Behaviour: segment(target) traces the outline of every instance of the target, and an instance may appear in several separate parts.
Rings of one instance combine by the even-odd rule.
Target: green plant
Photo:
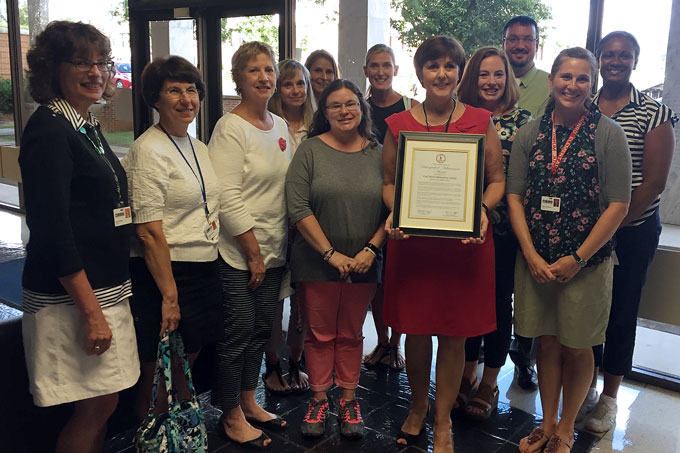
[[[13,112],[13,104],[12,85],[11,80],[2,78],[0,78],[0,113],[9,113]]]

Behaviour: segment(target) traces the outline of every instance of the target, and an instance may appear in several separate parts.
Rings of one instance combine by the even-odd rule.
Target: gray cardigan
[[[600,191],[599,202],[602,213],[611,202],[629,202],[631,195],[631,159],[627,140],[623,130],[616,122],[601,114],[595,133],[595,152],[597,160]],[[530,153],[538,135],[541,118],[538,118],[521,127],[516,135],[511,152],[507,178],[506,193],[524,195],[526,191],[528,167],[530,157]]]

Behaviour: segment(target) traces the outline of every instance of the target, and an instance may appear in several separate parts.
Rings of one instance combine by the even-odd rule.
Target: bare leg
[[[270,338],[265,346],[265,360],[268,367],[275,366],[279,363],[278,350],[280,348],[282,336],[282,329],[283,307],[284,301],[278,301],[272,326]],[[274,392],[282,392],[289,391],[290,387],[285,380],[280,381],[278,372],[274,371],[267,376],[265,380],[266,387]]]
[[[568,441],[574,436],[574,426],[576,417],[580,407],[585,399],[589,387],[594,366],[592,348],[575,349],[562,346],[562,372],[563,400],[562,415],[555,431],[563,440]]]
[[[603,394],[604,394],[613,398],[617,398],[618,391],[623,379],[623,376],[618,376],[610,374],[606,372],[604,374],[604,385]]]
[[[246,419],[240,405],[224,412],[222,416],[221,421],[228,436],[230,438],[237,442],[245,442],[259,438],[262,433],[262,431],[253,427]],[[267,439],[264,443],[265,446],[271,444],[271,439]],[[241,399],[243,399],[243,395],[242,393]]]
[[[118,394],[115,393],[75,402],[75,412],[60,433],[57,440],[56,453],[96,453],[102,450],[107,421],[114,411],[118,403]]]
[[[544,418],[540,426],[548,437],[554,432],[557,424],[559,401],[562,384],[562,370],[561,345],[555,336],[543,336],[538,339],[537,367],[539,390]],[[520,440],[519,448],[521,453],[541,451],[540,444],[529,445],[528,440],[528,436]]]
[[[412,400],[409,414],[402,426],[401,430],[409,434],[418,434],[423,421],[426,416],[429,404],[428,395],[432,354],[432,339],[430,336],[414,335],[407,335],[405,342],[407,376],[412,395]],[[406,440],[398,439],[397,442],[406,444]]]
[[[241,390],[241,405],[242,411],[245,417],[263,422],[274,419],[278,416],[265,410],[260,406],[258,404],[255,398],[255,390],[249,390],[247,391]],[[285,420],[281,425],[285,427]]]
[[[451,427],[451,412],[458,393],[465,362],[465,338],[454,337],[439,335],[438,340],[438,349],[436,367],[436,385],[434,435],[434,452],[453,452],[453,443]]]
[[[377,346],[368,354],[364,358],[364,363],[369,366],[372,366],[378,364],[388,352],[389,341],[390,343],[388,328],[383,321],[383,312],[384,286],[380,285],[377,289],[374,297],[371,303],[371,311],[375,326],[378,340]]]

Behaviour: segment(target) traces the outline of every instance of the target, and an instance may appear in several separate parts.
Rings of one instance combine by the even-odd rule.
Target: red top
[[[416,237],[401,241],[392,240],[388,242],[385,283],[384,319],[386,324],[403,333],[421,335],[443,335],[461,337],[474,337],[496,330],[495,305],[495,268],[493,238],[490,221],[485,243],[480,245],[462,244],[460,239]],[[461,118],[449,125],[448,133],[463,133],[486,134],[492,112],[467,106]],[[426,126],[417,122],[409,110],[391,116],[385,121],[397,141],[400,131],[427,131]],[[445,125],[430,126],[430,132],[445,132]]]

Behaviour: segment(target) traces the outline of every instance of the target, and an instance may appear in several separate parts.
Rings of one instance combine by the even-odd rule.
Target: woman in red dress
[[[494,251],[490,225],[486,215],[482,215],[480,237],[462,240],[424,237],[409,238],[397,228],[392,229],[392,214],[385,225],[390,236],[386,275],[384,315],[386,324],[396,330],[407,334],[405,346],[407,375],[412,394],[411,412],[402,426],[397,442],[405,446],[416,441],[422,432],[429,407],[428,393],[432,353],[432,334],[438,338],[434,432],[434,452],[453,452],[450,413],[456,398],[464,365],[464,346],[466,338],[485,334],[495,330]],[[485,190],[483,196],[483,210],[493,209],[503,196],[505,184],[502,165],[501,146],[489,111],[469,106],[456,101],[453,95],[465,65],[465,52],[457,40],[442,35],[426,40],[417,50],[414,59],[416,73],[426,92],[425,101],[409,110],[393,115],[386,120],[390,131],[385,137],[383,152],[384,183],[383,198],[390,211],[394,203],[394,186],[397,151],[397,139],[400,131],[415,131],[486,134],[485,159]]]

